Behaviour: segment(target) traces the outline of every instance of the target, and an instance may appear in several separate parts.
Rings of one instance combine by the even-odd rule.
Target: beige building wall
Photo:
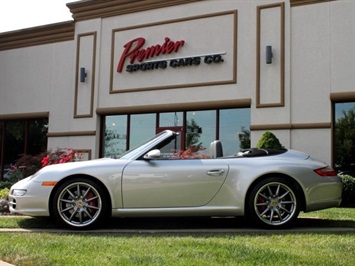
[[[102,4],[96,1],[87,1],[68,4],[75,21],[14,32],[0,34],[0,119],[7,119],[49,115],[48,148],[67,147],[89,151],[93,159],[98,157],[100,144],[100,115],[115,113],[151,112],[194,107],[209,108],[251,106],[251,146],[255,146],[262,133],[267,130],[274,132],[285,147],[305,151],[325,162],[332,163],[332,99],[347,99],[355,101],[354,67],[355,57],[355,2],[351,0],[322,1],[318,0],[259,1],[216,1],[212,0],[194,1],[159,1],[153,6],[150,0],[127,4],[120,0]],[[163,43],[166,36],[175,41],[184,40],[186,44],[175,54],[159,56],[156,60],[165,60],[171,57],[185,57],[207,55],[215,53],[222,55],[224,62],[210,65],[202,63],[195,67],[183,67],[132,73],[115,71],[125,43],[137,37],[145,38],[145,47]],[[266,64],[266,46],[272,46],[272,63]],[[85,82],[80,81],[80,68],[85,68]]]

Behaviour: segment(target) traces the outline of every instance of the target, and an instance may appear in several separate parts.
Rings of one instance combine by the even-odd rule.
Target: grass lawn
[[[295,232],[291,230],[263,232],[259,231],[253,232],[243,220],[233,219],[182,219],[113,219],[108,223],[106,228],[127,229],[150,229],[173,228],[177,229],[196,228],[210,228],[219,229],[228,228],[241,229],[247,227],[247,231],[240,230],[236,233],[192,233],[180,232],[172,234],[154,234],[147,231],[143,233],[84,233],[68,232],[64,233],[36,232],[0,232],[1,249],[0,250],[0,259],[19,266],[24,265],[350,265],[355,265],[355,231],[345,232],[319,231],[315,230]],[[301,214],[296,228],[334,227],[355,228],[355,209],[334,208],[332,209],[305,214]],[[58,228],[57,224],[47,219],[36,219],[28,217],[0,217],[0,228]]]

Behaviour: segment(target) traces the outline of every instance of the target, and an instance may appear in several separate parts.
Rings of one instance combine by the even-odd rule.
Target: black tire
[[[265,228],[270,228],[277,229],[290,227],[297,218],[300,210],[300,198],[298,195],[295,185],[281,177],[272,177],[263,180],[256,184],[252,189],[246,204],[248,218],[257,226]]]
[[[104,190],[96,183],[86,178],[76,177],[68,180],[59,186],[54,195],[52,205],[53,214],[56,220],[60,221],[63,224],[73,229],[88,229],[97,226],[107,214],[107,201]]]

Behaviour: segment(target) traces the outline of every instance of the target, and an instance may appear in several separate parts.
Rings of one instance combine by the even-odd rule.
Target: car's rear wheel
[[[252,222],[258,226],[269,228],[282,228],[289,227],[298,217],[300,206],[300,202],[296,187],[295,185],[284,178],[280,177],[273,177],[262,180],[253,187],[249,196],[247,206],[247,213]]]
[[[65,225],[78,229],[90,228],[98,224],[106,214],[107,207],[107,203],[104,191],[97,183],[85,178],[74,178],[66,181],[57,189],[53,198],[53,206],[52,206],[54,217]]]

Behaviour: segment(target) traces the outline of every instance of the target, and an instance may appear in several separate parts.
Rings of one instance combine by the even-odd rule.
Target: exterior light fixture
[[[85,82],[85,78],[87,77],[87,74],[84,67],[80,68],[80,82]]]
[[[266,46],[266,64],[271,64],[272,62],[273,54],[272,50],[272,46],[271,45],[267,45],[269,46]]]

